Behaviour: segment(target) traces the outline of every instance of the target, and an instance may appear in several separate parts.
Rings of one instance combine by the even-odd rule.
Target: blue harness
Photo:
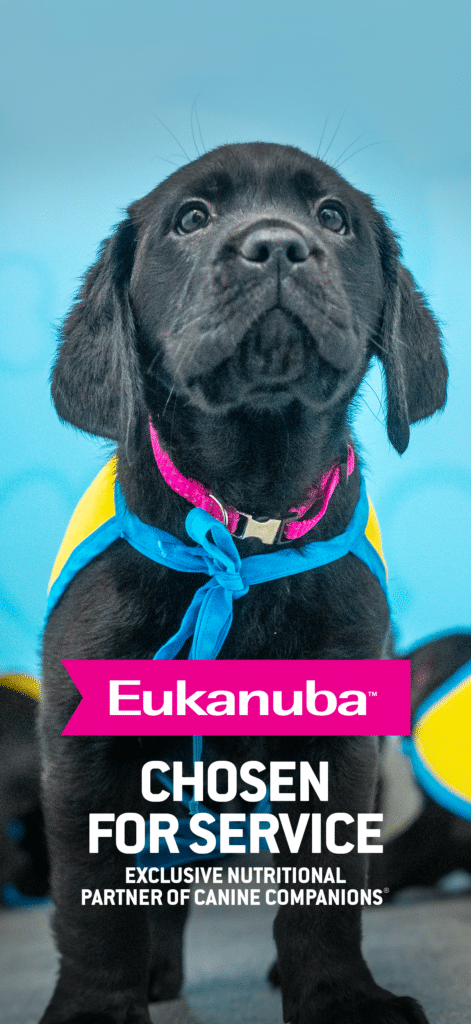
[[[186,517],[185,527],[190,539],[196,542],[196,546],[189,546],[162,530],[144,523],[128,510],[119,483],[114,481],[114,514],[80,542],[72,551],[50,589],[47,611],[48,615],[78,571],[119,538],[123,538],[133,547],[151,560],[175,570],[208,575],[209,581],[197,590],[184,616],[179,630],[153,655],[156,660],[173,660],[189,638],[193,637],[189,660],[212,660],[217,658],[229,631],[233,616],[233,602],[247,594],[250,586],[297,574],[326,565],[352,553],[365,563],[378,580],[386,594],[386,570],[381,557],[365,533],[370,516],[370,508],[363,480],[358,503],[345,532],[327,541],[315,541],[298,548],[280,548],[275,551],[241,559],[236,546],[227,528],[202,509],[192,509]]]
[[[327,541],[315,541],[298,548],[279,548],[272,552],[241,558],[229,530],[205,510],[194,507],[185,519],[186,532],[196,546],[189,546],[162,530],[144,523],[128,509],[118,481],[114,479],[113,459],[100,473],[78,506],[67,532],[52,575],[47,611],[48,615],[77,573],[116,540],[122,538],[149,559],[178,571],[203,574],[210,578],[197,590],[184,616],[179,630],[154,654],[154,660],[172,660],[178,655],[186,641],[192,638],[189,660],[212,660],[217,658],[230,629],[233,617],[233,602],[247,594],[250,586],[293,575],[326,565],[352,553],[367,565],[386,593],[386,569],[380,553],[381,543],[374,512],[370,506],[363,479],[360,486],[360,496],[351,520],[343,533]],[[179,830],[176,837],[179,853],[150,854],[148,830],[145,848],[136,860],[143,865],[165,867],[202,859],[202,855],[190,850],[190,843],[196,840],[189,828],[189,818],[179,819]],[[213,814],[215,821],[205,826],[217,836],[216,849],[208,857],[221,857],[219,839],[219,815]],[[212,815],[202,804],[198,806],[183,793],[182,800],[192,814],[198,809]],[[193,761],[201,759],[202,737],[193,737]],[[270,805],[268,796],[254,808],[256,813],[269,813]],[[171,782],[162,773],[159,780],[172,792]],[[245,820],[245,838],[249,838],[249,823]],[[367,535],[371,528],[371,537],[376,537],[376,547]]]

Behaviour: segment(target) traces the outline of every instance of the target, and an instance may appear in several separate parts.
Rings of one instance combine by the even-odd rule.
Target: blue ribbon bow
[[[163,645],[153,657],[158,660],[173,660],[189,638],[193,637],[189,656],[189,660],[213,660],[219,654],[231,626],[233,615],[233,601],[242,598],[252,585],[300,573],[332,562],[351,552],[364,561],[386,591],[385,571],[381,559],[365,535],[369,511],[365,485],[361,482],[360,497],[351,520],[344,533],[327,541],[312,542],[299,548],[285,548],[241,559],[236,546],[227,528],[202,509],[191,509],[185,520],[186,532],[197,545],[189,546],[166,532],[146,524],[128,510],[117,481],[115,487],[116,520],[120,535],[144,555],[172,569],[208,575],[209,581],[197,590],[184,616],[178,632]]]

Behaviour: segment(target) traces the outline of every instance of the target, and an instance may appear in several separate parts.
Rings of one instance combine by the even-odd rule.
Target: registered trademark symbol
[[[384,893],[389,893],[389,891],[390,891],[388,887],[385,887],[383,890]]]
[[[369,698],[370,697],[377,697],[377,691],[368,691]]]

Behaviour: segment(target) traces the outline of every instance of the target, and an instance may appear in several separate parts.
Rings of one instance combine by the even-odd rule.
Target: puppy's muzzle
[[[301,322],[279,308],[273,308],[256,322],[247,332],[241,344],[240,360],[245,375],[253,386],[287,386],[302,376],[306,367],[306,355],[312,340]]]

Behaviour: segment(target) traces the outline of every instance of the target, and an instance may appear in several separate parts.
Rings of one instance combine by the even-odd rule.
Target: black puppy
[[[184,525],[190,503],[167,485],[157,468],[149,435],[149,417],[163,447],[183,475],[199,482],[217,498],[218,509],[240,509],[248,536],[236,542],[242,556],[273,550],[254,536],[263,518],[284,520],[331,467],[345,464],[349,444],[348,409],[374,354],[383,362],[388,394],[388,435],[400,454],[407,448],[410,424],[444,405],[447,375],[437,324],[401,261],[396,239],[370,200],[322,162],[294,148],[258,143],[223,147],[186,166],[129,209],[128,216],[105,243],[64,326],[62,343],[53,375],[53,397],[60,416],[77,427],[118,441],[118,477],[129,511],[189,544]],[[157,565],[120,538],[76,576],[52,613],[45,633],[42,719],[45,806],[62,973],[42,1024],[148,1024],[148,1000],[176,996],[180,984],[182,911],[175,914],[175,926],[140,907],[80,907],[80,887],[116,887],[123,884],[125,855],[88,854],[88,814],[112,809],[117,813],[141,810],[140,765],[149,757],[190,760],[190,745],[182,741],[60,737],[77,701],[77,692],[60,663],[63,658],[150,658],[178,630],[184,613],[204,578]],[[254,587],[234,605],[234,621],[219,656],[230,659],[383,658],[390,654],[389,612],[379,581],[354,554],[321,568]],[[298,1024],[401,1024],[426,1020],[414,1000],[395,997],[375,984],[360,952],[360,914],[357,907],[286,908],[281,908],[274,924],[285,1020]],[[370,738],[240,739],[231,740],[231,760],[287,758],[330,761],[330,798],[326,811],[368,812],[375,786],[376,743]],[[330,539],[345,531],[359,498],[358,460],[348,482],[346,469],[318,526],[291,544]],[[317,862],[342,867],[354,889],[365,884],[365,859],[353,852],[347,859],[330,854]],[[283,848],[279,863],[308,865],[314,858],[304,845],[296,857]],[[205,760],[221,757],[226,741],[205,740]],[[296,805],[286,802],[276,808],[297,818]],[[287,540],[283,522],[270,541]]]
[[[422,788],[423,804],[420,812],[411,824],[385,845],[382,857],[372,858],[370,884],[388,887],[390,900],[402,888],[433,885],[450,872],[461,869],[471,873],[471,822],[440,803]],[[402,656],[411,662],[411,702],[413,719],[418,707],[471,659],[471,633],[464,632],[437,637]],[[451,749],[455,741],[451,733],[447,738]]]
[[[0,677],[0,904],[2,899],[2,887],[13,884],[22,896],[35,897],[46,895],[48,870],[42,816],[40,804],[40,758],[36,732],[37,700],[14,687],[26,677],[12,675]]]

